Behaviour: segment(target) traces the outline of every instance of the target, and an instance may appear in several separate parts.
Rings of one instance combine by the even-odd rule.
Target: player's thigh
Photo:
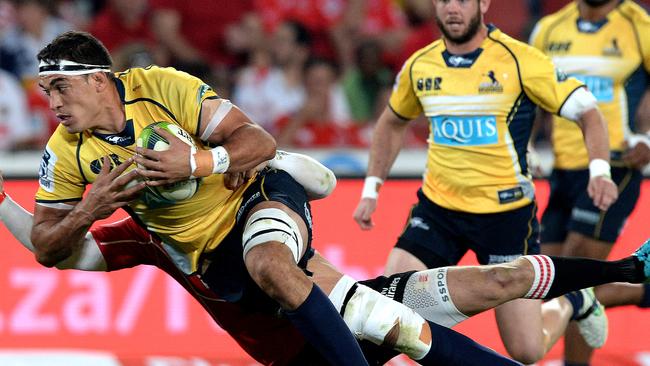
[[[389,257],[389,262],[385,272],[389,274],[410,270],[419,270],[427,268],[434,268],[456,264],[467,251],[462,235],[463,231],[460,224],[464,217],[464,213],[448,210],[433,203],[419,190],[418,195],[418,202],[412,209],[406,223],[405,227]]]
[[[569,232],[581,234],[582,236],[593,240],[583,240],[579,237],[574,237],[575,242],[571,245],[576,246],[583,244],[595,247],[598,242],[611,244],[615,243],[627,219],[633,210],[639,197],[642,178],[641,173],[637,170],[619,167],[612,167],[612,178],[618,187],[619,197],[607,211],[602,211],[593,205],[592,201],[585,192],[579,197],[572,212],[568,228]]]
[[[612,243],[606,242],[592,238],[577,232],[570,232],[562,248],[563,249],[560,255],[571,257],[583,257],[603,260],[607,258],[612,248]]]
[[[427,268],[426,264],[415,255],[408,251],[398,247],[393,248],[389,254],[386,265],[384,269],[384,275],[389,276],[398,273],[408,271],[419,271],[426,270]]]
[[[553,171],[549,180],[550,188],[550,193],[547,206],[541,217],[540,238],[543,253],[561,254],[561,248],[552,248],[556,246],[561,247],[565,240],[568,232],[568,227],[574,205],[579,196],[585,192],[588,183],[589,175],[588,170],[559,170],[557,169]]]

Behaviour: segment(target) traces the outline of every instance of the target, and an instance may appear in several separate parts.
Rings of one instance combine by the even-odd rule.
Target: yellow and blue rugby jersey
[[[118,134],[106,135],[87,131],[77,134],[69,134],[63,126],[59,126],[48,142],[41,164],[39,178],[40,187],[36,195],[36,201],[42,204],[80,201],[86,185],[93,182],[101,169],[102,156],[110,155],[115,164],[124,161],[135,154],[135,140],[145,126],[158,121],[166,121],[176,123],[191,134],[196,135],[199,128],[202,101],[211,98],[218,98],[217,94],[200,80],[188,74],[169,68],[150,67],[144,69],[136,68],[117,74],[116,86],[121,96],[127,121],[125,130]],[[158,234],[166,244],[171,256],[183,271],[190,273],[195,271],[200,254],[215,248],[234,225],[236,211],[242,199],[242,195],[247,185],[234,192],[224,188],[223,175],[213,175],[204,179],[196,194],[191,199],[171,205],[166,205],[146,199],[147,195],[130,205],[131,209],[150,230]],[[198,146],[204,145],[193,136]]]
[[[418,51],[407,60],[397,78],[389,103],[390,108],[403,119],[413,119],[423,112],[430,122],[430,130],[427,168],[424,178],[423,191],[428,198],[440,206],[454,210],[478,213],[490,213],[512,210],[530,203],[534,198],[534,187],[526,164],[526,152],[536,105],[556,114],[572,92],[584,84],[573,78],[557,80],[553,63],[539,51],[504,34],[491,25],[488,36],[474,53],[463,55],[450,55],[443,40],[439,40]]]
[[[643,8],[631,1],[622,1],[604,20],[596,23],[580,19],[577,4],[573,2],[559,11],[540,20],[532,34],[530,43],[550,56],[559,69],[582,80],[596,97],[600,108],[608,124],[609,140],[614,164],[619,152],[624,151],[624,141],[630,132],[635,132],[634,119],[641,97],[648,86],[648,73],[650,69],[650,18]],[[561,169],[587,169],[589,161],[581,132],[578,126],[559,117],[554,117],[552,139],[555,156],[555,167]]]

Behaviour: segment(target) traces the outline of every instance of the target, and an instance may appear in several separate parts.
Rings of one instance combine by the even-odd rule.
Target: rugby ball
[[[147,126],[142,130],[136,141],[136,146],[157,151],[164,151],[169,149],[169,142],[163,137],[154,131],[154,127],[158,127],[167,131],[173,134],[188,145],[196,147],[189,133],[177,125],[165,121],[153,123]],[[147,186],[148,192],[155,200],[169,203],[173,203],[189,199],[197,192],[201,180],[192,178],[187,180],[173,183],[162,186],[153,187]]]

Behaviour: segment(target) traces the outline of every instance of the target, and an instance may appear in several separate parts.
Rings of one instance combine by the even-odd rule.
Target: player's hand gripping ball
[[[191,146],[196,147],[188,132],[187,132],[177,125],[164,121],[151,124],[144,128],[136,140],[136,144],[138,147],[150,149],[157,151],[164,151],[169,149],[169,142],[160,135],[155,132],[154,127],[158,127],[167,131],[173,134],[185,143]],[[168,203],[173,203],[189,199],[197,192],[200,184],[200,179],[191,178],[187,180],[156,187],[148,186],[148,193],[152,195],[154,199]]]

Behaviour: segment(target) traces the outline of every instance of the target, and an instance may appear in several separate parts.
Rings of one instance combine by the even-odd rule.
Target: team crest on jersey
[[[550,53],[564,53],[569,52],[570,49],[572,45],[572,41],[564,42],[560,42],[550,42],[546,47],[546,51]]]
[[[613,38],[608,46],[604,48],[602,52],[604,56],[622,57],[622,53],[618,45],[618,42],[616,38]]]
[[[490,80],[479,84],[478,90],[479,94],[494,93],[503,93],[503,87],[497,79],[493,70],[489,70],[486,74],[482,75]]]
[[[56,163],[58,158],[54,152],[47,145],[43,154],[39,169],[39,184],[41,188],[50,193],[54,192],[55,187],[54,180],[54,171]]]

